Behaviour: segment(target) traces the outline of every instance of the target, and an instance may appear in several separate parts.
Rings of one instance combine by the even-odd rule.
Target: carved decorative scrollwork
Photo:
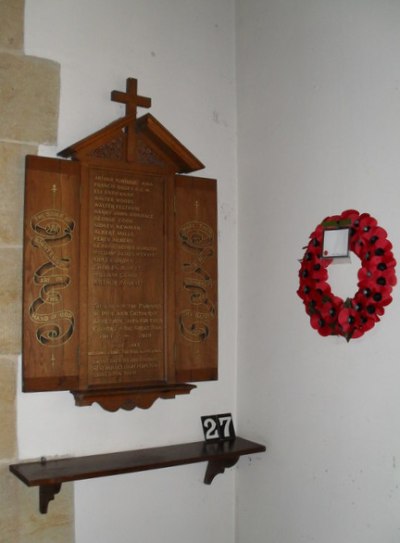
[[[117,137],[102,145],[93,150],[90,154],[90,156],[99,158],[110,159],[124,160],[125,140],[125,134],[121,131]]]
[[[137,141],[137,150],[136,148],[137,161],[143,164],[153,165],[158,166],[165,166],[165,161],[162,160],[143,140],[139,138]]]

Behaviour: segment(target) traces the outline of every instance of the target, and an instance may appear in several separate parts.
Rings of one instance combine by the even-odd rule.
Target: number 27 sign
[[[202,416],[201,419],[205,440],[205,441],[209,442],[216,441],[224,441],[231,440],[235,439],[235,432],[231,413],[226,413],[224,414]]]

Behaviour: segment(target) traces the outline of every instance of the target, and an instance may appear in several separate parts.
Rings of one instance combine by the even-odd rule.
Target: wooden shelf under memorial
[[[207,443],[203,441],[145,449],[51,460],[45,460],[15,464],[8,466],[11,472],[29,487],[39,486],[39,509],[42,514],[47,513],[49,502],[60,492],[62,483],[67,482],[156,469],[200,462],[208,462],[204,480],[204,484],[211,484],[216,475],[224,472],[226,468],[234,466],[238,461],[240,456],[265,452],[266,446],[238,437],[233,440],[213,443]]]

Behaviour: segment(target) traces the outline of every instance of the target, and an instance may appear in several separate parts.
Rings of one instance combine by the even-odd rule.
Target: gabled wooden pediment
[[[183,145],[150,113],[136,120],[132,115],[124,116],[94,133],[58,153],[62,158],[71,158],[75,160],[98,159],[134,163],[144,166],[149,166],[176,173],[188,173],[204,168],[203,164]],[[133,143],[130,139],[130,129],[133,125],[135,135]]]
[[[172,135],[157,119],[150,114],[146,115],[136,120],[137,133],[143,140],[157,152],[161,154],[174,164],[176,168],[175,172],[180,173],[188,173],[202,169],[205,167],[195,156]]]

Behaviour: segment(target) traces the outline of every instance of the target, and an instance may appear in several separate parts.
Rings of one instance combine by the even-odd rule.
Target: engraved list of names
[[[89,238],[88,331],[88,384],[93,386],[114,383],[123,385],[131,382],[164,381],[164,185],[163,177],[108,170],[93,169],[90,173]]]

